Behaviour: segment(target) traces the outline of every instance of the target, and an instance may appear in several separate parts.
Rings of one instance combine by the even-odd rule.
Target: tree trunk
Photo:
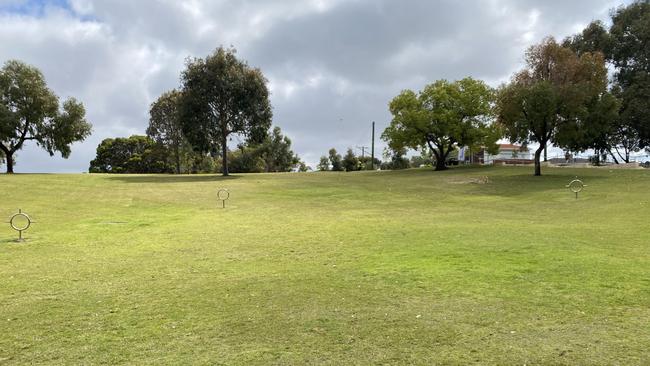
[[[542,153],[545,149],[545,144],[540,144],[540,146],[535,152],[534,158],[535,168],[535,176],[541,176],[541,161],[540,163]]]
[[[439,147],[438,152],[434,149],[434,153],[436,157],[436,164],[435,171],[440,171],[448,169],[446,165],[446,158],[447,154],[444,154],[442,149],[440,148]]]
[[[176,173],[179,174],[181,174],[181,168],[180,153],[180,149],[178,145],[176,145],[175,150],[176,169]]]
[[[544,151],[543,149],[544,155],[544,162],[548,161],[547,158],[547,145],[545,142],[544,147]]]
[[[436,164],[435,170],[438,171],[440,171],[448,169],[445,163],[444,159],[437,159]]]
[[[13,153],[10,153],[5,151],[5,155],[7,168],[7,174],[13,174],[14,172],[14,166]]]
[[[611,156],[613,159],[616,165],[617,164],[618,166],[619,162],[614,154],[611,149],[611,147],[608,151]]]
[[[229,174],[228,167],[227,150],[228,152],[227,143],[227,133],[224,128],[224,130],[222,133],[222,166],[223,176],[228,176]]]

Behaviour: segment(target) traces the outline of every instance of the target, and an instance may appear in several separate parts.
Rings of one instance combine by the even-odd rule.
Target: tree
[[[307,172],[312,170],[313,169],[309,166],[303,161],[299,161],[297,165],[297,168],[298,172]]]
[[[321,171],[328,171],[330,167],[329,164],[329,158],[326,156],[321,156],[320,161],[317,167],[318,170]]]
[[[195,149],[204,152],[213,152],[221,149],[223,176],[228,175],[228,139],[231,134],[240,134],[252,141],[260,142],[270,126],[272,115],[267,82],[260,70],[249,66],[236,58],[235,50],[221,47],[204,59],[193,59],[188,61],[182,75],[181,119],[185,136]]]
[[[406,153],[406,149],[396,149],[396,150],[388,148],[384,151],[384,156],[390,158],[390,160],[386,161],[381,164],[381,170],[400,170],[409,168],[409,160],[405,157]]]
[[[631,152],[638,151],[645,147],[650,147],[650,51],[648,45],[650,41],[650,1],[644,0],[620,7],[613,12],[609,31],[601,21],[592,22],[581,33],[565,40],[564,45],[569,47],[580,55],[586,52],[602,52],[614,71],[612,94],[617,98],[620,105],[620,115],[608,121],[606,125],[598,126],[599,140],[606,142],[606,146],[599,149],[595,147],[597,153],[608,152],[617,164],[621,160],[629,162]]]
[[[14,154],[23,147],[25,142],[33,140],[53,157],[55,152],[59,152],[63,158],[68,158],[71,152],[71,143],[78,141],[82,141],[91,134],[92,126],[85,120],[85,110],[83,104],[72,98],[67,99],[60,107],[58,97],[47,87],[43,74],[36,68],[19,61],[12,60],[5,63],[0,72],[0,149],[6,158],[7,173],[13,173],[15,161]]]
[[[334,171],[343,171],[344,169],[342,163],[342,159],[341,155],[337,153],[336,149],[333,148],[329,150],[329,162],[331,165],[331,170]]]
[[[343,157],[342,164],[345,171],[356,171],[361,169],[359,160],[350,147],[347,151],[346,155]]]
[[[238,144],[238,149],[232,152],[229,161],[229,168],[230,172],[245,173],[270,172],[289,172],[294,169],[298,169],[300,164],[300,159],[291,149],[291,140],[282,134],[280,127],[276,127],[268,134],[263,138],[261,143],[251,142]]]
[[[259,149],[250,146],[240,145],[238,149],[230,153],[229,160],[230,170],[235,173],[260,173],[266,171],[266,165],[264,160],[261,156]]]
[[[618,97],[622,100],[620,115],[622,125],[635,131],[638,136],[639,148],[650,147],[650,0],[635,2],[614,12],[612,18],[612,24],[610,28],[611,45],[607,53],[615,68],[615,82],[619,89]]]
[[[419,93],[409,90],[405,90],[391,101],[389,107],[393,118],[390,125],[382,134],[382,139],[388,142],[389,148],[394,151],[401,151],[406,148],[418,149],[428,147],[435,156],[437,170],[447,169],[445,162],[449,154],[456,145],[465,146],[483,144],[493,146],[498,138],[494,132],[489,120],[493,98],[493,91],[483,82],[468,77],[459,81],[451,82],[440,80],[428,85]]]
[[[299,163],[299,158],[291,149],[291,140],[287,137],[282,135],[280,127],[275,126],[272,131],[264,140],[259,147],[260,155],[265,164],[265,172],[287,172],[291,171],[293,167]]]
[[[191,147],[185,138],[182,129],[179,110],[181,93],[175,89],[164,93],[151,105],[149,126],[146,131],[147,135],[170,151],[173,157],[173,164],[177,175],[181,173],[183,160],[191,153]]]
[[[604,54],[606,58],[610,58],[607,56],[611,53],[612,45],[612,40],[602,21],[595,21],[591,23],[580,33],[565,39],[562,45],[571,49],[579,55],[586,53],[591,53],[600,52]]]
[[[167,163],[164,147],[147,136],[134,135],[127,138],[111,138],[105,139],[98,145],[95,159],[90,162],[89,173],[166,173],[171,171],[171,167]]]
[[[535,176],[541,175],[541,166],[540,157],[548,143],[552,142],[561,147],[567,147],[574,151],[576,147],[583,148],[591,144],[584,131],[587,130],[595,111],[612,101],[607,95],[607,71],[602,53],[584,53],[579,56],[571,50],[558,44],[553,38],[547,38],[541,43],[530,48],[526,54],[526,68],[514,75],[510,83],[500,88],[497,100],[498,122],[504,129],[506,135],[511,141],[524,143],[537,142],[539,146],[535,153]]]
[[[363,157],[358,157],[361,171],[362,170],[372,170],[373,164],[372,165],[373,159],[371,156],[361,156]],[[382,161],[377,158],[374,158],[374,166],[376,167],[380,167]]]

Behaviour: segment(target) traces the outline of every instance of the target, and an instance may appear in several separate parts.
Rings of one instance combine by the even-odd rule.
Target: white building
[[[532,157],[530,149],[524,146],[509,144],[500,144],[498,154],[494,155],[489,154],[486,150],[482,150],[483,156],[483,164],[528,164],[532,163]]]

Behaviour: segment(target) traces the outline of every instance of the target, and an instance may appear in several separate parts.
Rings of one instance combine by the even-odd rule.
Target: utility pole
[[[368,147],[362,146],[357,146],[357,149],[361,150],[362,154],[362,158],[365,158],[365,152],[367,148],[368,150]]]
[[[371,166],[372,170],[375,170],[374,163],[375,156],[374,154],[375,148],[374,150],[375,142],[375,123],[373,120],[372,125],[372,134],[371,153]]]

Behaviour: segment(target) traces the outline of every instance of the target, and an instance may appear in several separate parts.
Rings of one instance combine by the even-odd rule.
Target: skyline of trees
[[[525,67],[497,89],[493,89],[482,81],[469,77],[456,81],[439,80],[427,85],[420,91],[405,90],[390,101],[391,122],[382,135],[392,152],[389,158],[397,163],[407,154],[405,149],[426,150],[437,170],[446,169],[449,155],[455,148],[465,146],[494,148],[497,139],[506,138],[513,143],[540,144],[535,153],[535,175],[541,175],[541,153],[550,143],[573,153],[592,151],[599,157],[607,155],[616,162],[630,162],[633,153],[650,148],[650,0],[639,0],[612,10],[610,24],[595,20],[581,32],[557,42],[550,36],[527,50]],[[286,171],[307,167],[290,148],[291,142],[277,127],[271,131],[272,113],[266,79],[260,70],[237,58],[235,49],[220,47],[207,57],[188,59],[179,88],[164,93],[151,104],[149,125],[145,133],[156,143],[164,146],[168,166],[176,173],[196,171],[194,160],[221,157],[220,166],[224,175],[229,174],[229,163],[239,164],[237,170]],[[60,104],[57,96],[49,90],[40,71],[19,61],[8,61],[0,73],[0,164],[5,163],[9,172],[13,172],[16,153],[31,139],[51,155],[59,151],[64,158],[70,154],[70,145],[89,136],[92,127],[85,119],[85,107],[73,97]],[[351,171],[365,169],[369,158],[357,156],[350,148],[343,157],[334,149],[318,163],[319,170]],[[233,134],[243,138],[242,146],[231,150],[228,146]],[[236,153],[235,159],[228,159],[228,153]],[[613,71],[608,80],[608,67]],[[32,104],[21,103],[21,98]]]

